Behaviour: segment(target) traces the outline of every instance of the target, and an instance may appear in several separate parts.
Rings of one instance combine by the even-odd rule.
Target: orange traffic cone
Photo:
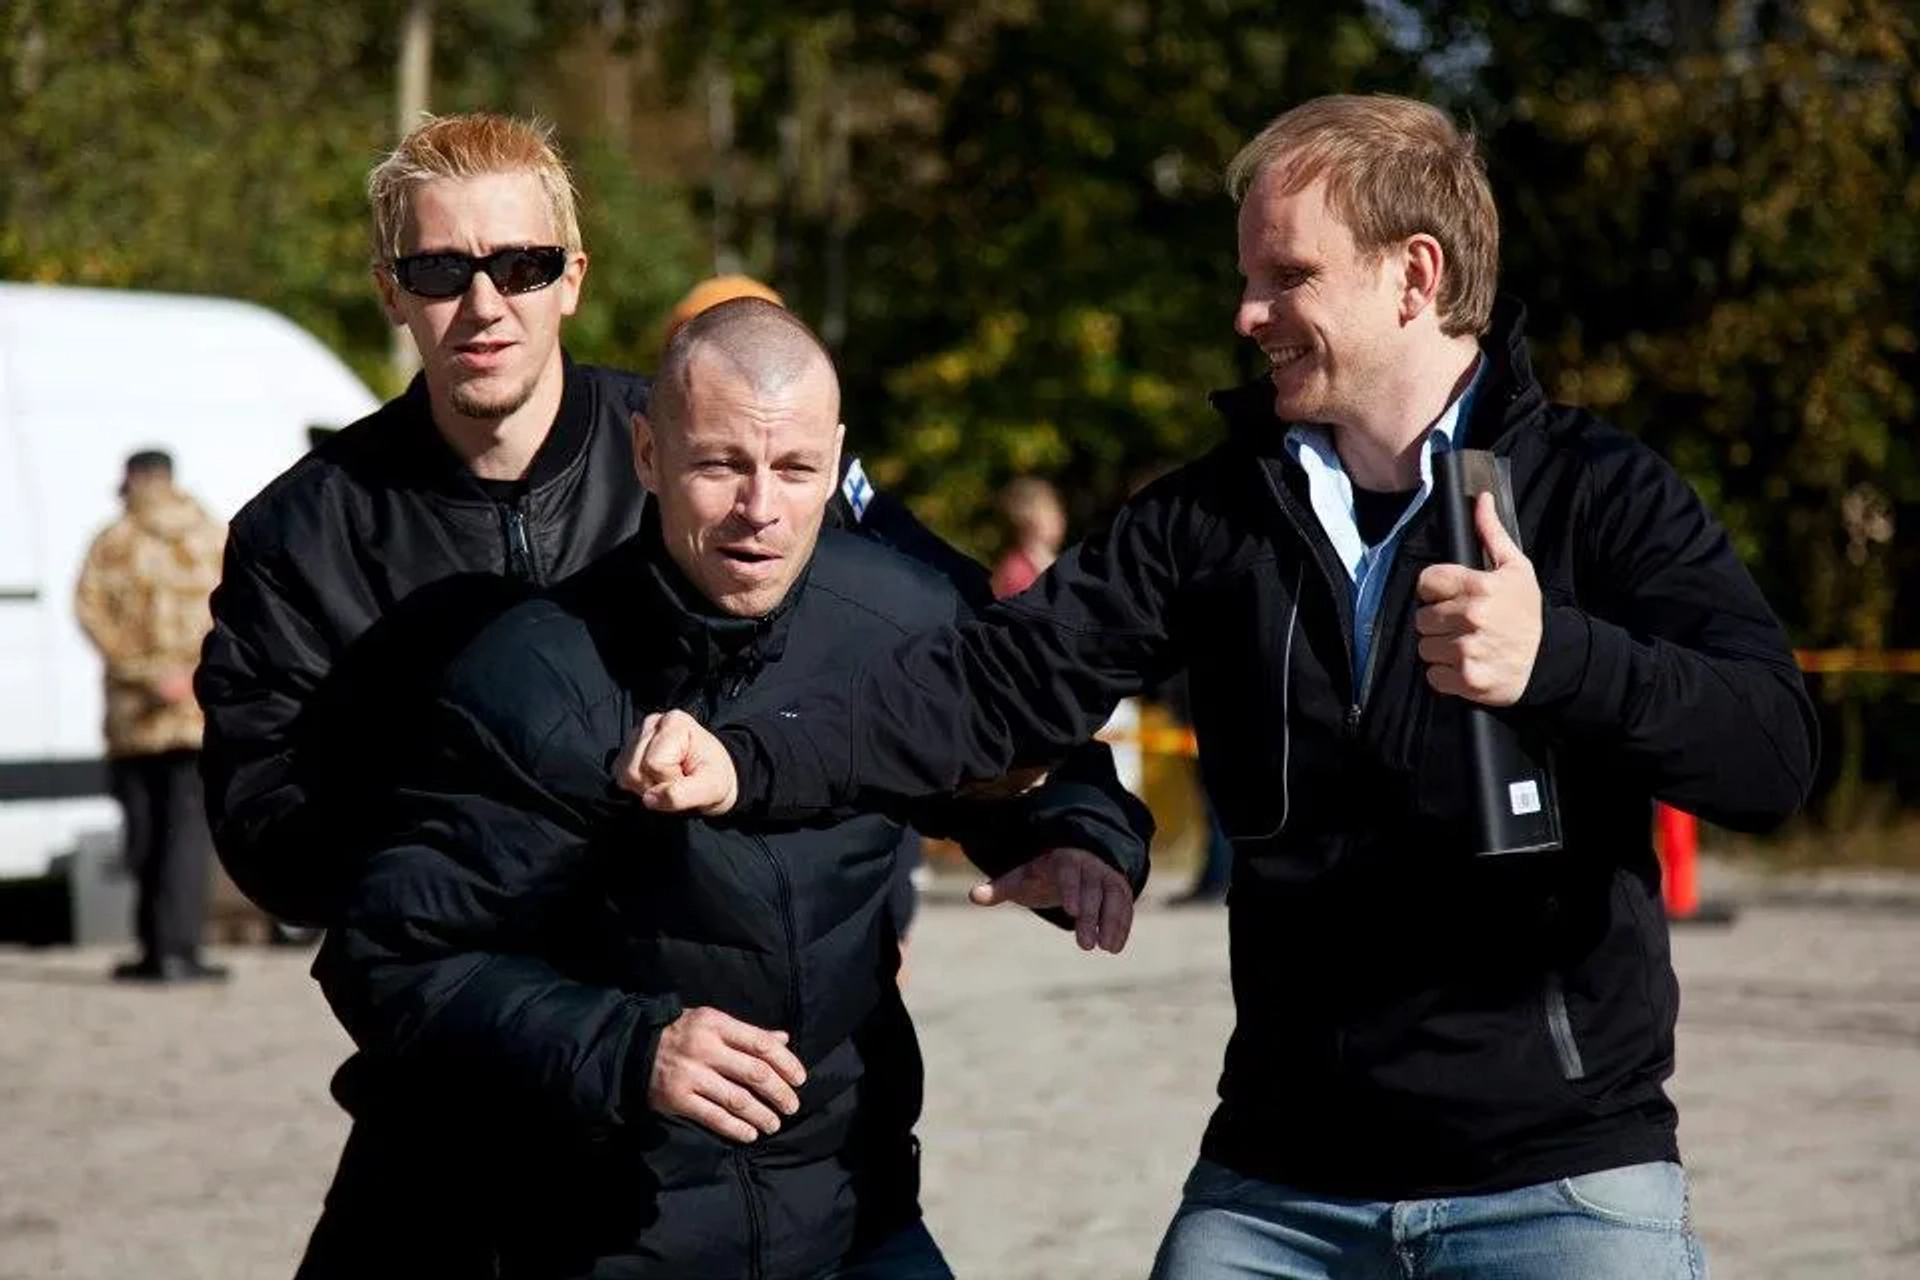
[[[1697,875],[1698,825],[1695,816],[1664,804],[1656,804],[1655,847],[1661,863],[1664,906],[1670,922],[1728,924],[1734,919],[1734,911],[1726,904],[1703,904],[1700,899]]]

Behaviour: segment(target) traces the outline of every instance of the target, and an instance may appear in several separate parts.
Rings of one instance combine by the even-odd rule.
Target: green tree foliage
[[[930,3],[907,7],[911,18],[865,32],[867,56],[899,66],[921,111],[899,114],[856,152],[864,187],[854,317],[848,345],[860,412],[888,444],[881,478],[908,487],[937,526],[982,550],[992,548],[990,493],[1012,474],[1037,473],[1061,479],[1072,513],[1082,521],[1109,507],[1146,473],[1204,450],[1218,432],[1205,393],[1244,378],[1243,347],[1230,328],[1238,291],[1231,206],[1220,195],[1220,174],[1236,149],[1285,102],[1323,91],[1382,85],[1407,72],[1362,5],[1331,4],[1275,22],[1272,6],[1232,0],[1173,0],[1155,4],[1080,0],[1055,5]]]
[[[667,305],[700,275],[740,267],[770,278],[838,351],[853,445],[946,533],[984,555],[996,549],[991,494],[1016,472],[1058,479],[1080,528],[1148,471],[1204,450],[1219,430],[1204,396],[1251,373],[1250,351],[1230,330],[1237,295],[1232,208],[1218,187],[1226,160],[1266,119],[1310,94],[1381,89],[1435,97],[1470,118],[1486,143],[1504,223],[1504,279],[1530,305],[1539,364],[1559,395],[1596,406],[1675,460],[1722,518],[1803,645],[1920,645],[1919,544],[1897,535],[1920,512],[1915,297],[1920,288],[1920,20],[1908,0],[1350,0],[1283,8],[1250,0],[702,0],[443,0],[435,6],[432,107],[501,109],[550,118],[575,165],[593,268],[568,343],[583,358],[650,367]],[[394,136],[394,70],[403,0],[12,0],[0,16],[0,276],[234,294],[282,309],[335,345],[383,392],[388,334],[368,281],[363,176]],[[1865,768],[1865,711],[1896,687],[1835,683],[1843,774]]]
[[[0,278],[220,294],[258,301],[288,314],[341,352],[377,390],[394,391],[386,360],[389,330],[371,286],[365,182],[368,169],[394,141],[392,86],[400,5],[371,0],[315,5],[299,0],[155,0],[109,5],[97,0],[23,0],[0,11],[0,212]],[[440,9],[433,107],[441,111],[486,106],[553,118],[588,192],[583,218],[593,258],[585,301],[572,338],[582,357],[650,363],[659,315],[697,269],[695,228],[681,190],[643,179],[611,140],[598,108],[570,99],[552,69],[583,32],[591,40],[598,28],[573,22],[578,5],[497,0]]]
[[[386,60],[367,40],[368,25],[352,4],[317,6],[290,0],[228,5],[179,0],[113,5],[86,0],[23,0],[0,11],[0,43],[7,66],[0,120],[0,274],[7,278],[233,295],[286,309],[335,347],[351,354],[377,345],[383,329],[367,303],[363,171],[383,141],[385,116],[353,105],[379,99]]]
[[[1593,404],[1673,459],[1722,518],[1800,644],[1875,649],[1920,640],[1910,621],[1902,634],[1899,585],[1913,573],[1893,537],[1902,516],[1920,515],[1920,468],[1916,464],[1916,291],[1920,286],[1920,20],[1902,0],[1807,0],[1799,4],[1559,5],[1555,17],[1499,8],[1467,16],[1448,10],[1448,39],[1477,41],[1487,55],[1467,96],[1487,128],[1507,234],[1507,281],[1533,302],[1541,360],[1564,398]],[[1833,817],[1849,821],[1866,761],[1865,708],[1895,691],[1886,681],[1855,679],[1822,684],[1835,712]],[[1571,23],[1593,35],[1584,48],[1571,42]]]

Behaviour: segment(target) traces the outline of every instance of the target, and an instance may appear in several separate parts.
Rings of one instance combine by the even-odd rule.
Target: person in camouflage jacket
[[[153,449],[129,457],[122,492],[125,514],[99,534],[90,546],[76,590],[76,618],[105,660],[105,736],[112,789],[123,809],[126,860],[138,883],[135,927],[142,954],[114,970],[116,978],[159,982],[222,978],[225,972],[200,960],[199,944],[207,907],[211,846],[197,769],[205,721],[192,691],[192,674],[211,621],[209,598],[220,577],[226,526],[173,483],[171,458]]]

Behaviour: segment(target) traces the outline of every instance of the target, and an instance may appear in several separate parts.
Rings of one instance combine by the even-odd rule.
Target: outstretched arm
[[[1024,766],[1048,767],[1103,726],[1118,701],[1162,680],[1182,662],[1178,620],[1180,593],[1192,577],[1212,521],[1180,491],[1178,472],[1129,503],[1105,530],[1073,548],[1022,597],[997,604],[972,621],[920,634],[849,673],[813,688],[793,705],[718,726],[720,756],[674,719],[663,719],[646,749],[629,752],[621,779],[653,808],[745,813],[790,818],[842,805],[867,806],[949,793]]]

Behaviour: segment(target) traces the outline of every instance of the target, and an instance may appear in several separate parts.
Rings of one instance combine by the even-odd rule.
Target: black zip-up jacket
[[[340,1019],[400,1095],[484,1131],[486,1197],[470,1209],[498,1243],[500,1275],[810,1278],[915,1221],[921,1060],[894,976],[899,961],[887,900],[900,824],[877,812],[840,811],[805,825],[740,826],[653,816],[609,783],[608,763],[652,707],[776,709],[797,681],[843,668],[918,629],[954,620],[960,604],[952,587],[926,567],[868,541],[829,529],[784,605],[762,620],[710,613],[662,552],[652,516],[634,541],[545,597],[510,608],[454,663],[433,714],[432,763],[394,809],[394,827],[358,878],[317,970]],[[747,1146],[648,1110],[647,1089],[661,1027],[692,1005],[714,1006],[760,1027],[785,1029],[809,1074],[798,1114]],[[1095,851],[1141,885],[1152,821],[1132,796],[1060,776],[1013,802],[914,805],[915,826],[958,836],[997,872],[1062,843]]]
[[[212,599],[214,622],[196,676],[196,693],[208,719],[201,764],[216,847],[237,887],[265,910],[288,922],[330,924],[353,860],[343,855],[407,747],[406,730],[439,668],[496,612],[534,587],[577,571],[636,532],[643,503],[631,453],[630,414],[645,407],[645,379],[567,360],[560,412],[517,497],[492,497],[435,430],[424,379],[417,376],[407,392],[322,443],[243,507],[231,524],[223,578]]]
[[[1351,586],[1314,514],[1264,383],[1215,397],[1231,428],[1227,444],[1138,494],[1105,530],[1071,550],[1032,590],[969,625],[924,636],[795,702],[797,720],[753,712],[720,730],[741,779],[738,812],[791,817],[817,805],[951,788],[1093,733],[1118,699],[1187,666],[1204,781],[1236,856],[1229,906],[1237,1019],[1203,1153],[1242,1173],[1320,1193],[1387,1199],[1492,1191],[1677,1154],[1674,1111],[1662,1086],[1672,1067],[1677,997],[1650,829],[1655,797],[1729,828],[1764,829],[1805,801],[1817,746],[1814,714],[1783,632],[1722,531],[1678,474],[1652,452],[1584,410],[1550,403],[1530,369],[1518,306],[1503,298],[1483,350],[1490,363],[1463,441],[1510,458],[1523,544],[1543,587],[1544,635],[1527,690],[1505,717],[1542,729],[1555,745],[1566,848],[1552,854],[1475,857],[1464,704],[1427,686],[1413,623],[1418,573],[1447,557],[1435,503],[1414,514],[1392,565],[1376,630],[1373,682],[1363,706],[1350,671]]]

